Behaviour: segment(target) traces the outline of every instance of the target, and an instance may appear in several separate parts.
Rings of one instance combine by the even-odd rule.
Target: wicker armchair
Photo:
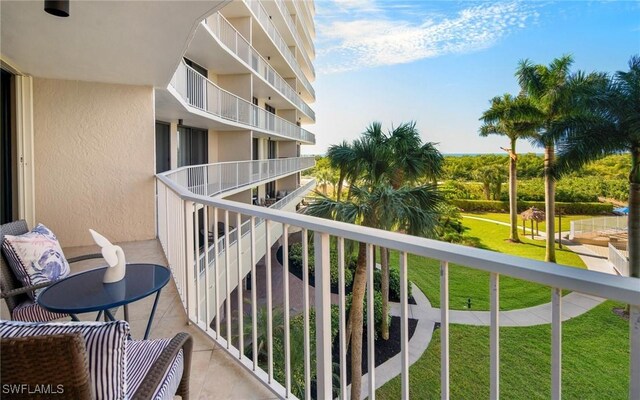
[[[7,261],[0,250],[0,297],[5,301],[11,315],[11,319],[34,322],[39,321],[44,322],[64,317],[65,315],[50,312],[42,308],[32,301],[26,293],[51,285],[53,282],[44,283],[26,287],[17,279]],[[30,231],[25,220],[14,221],[0,226],[0,246],[6,235],[21,235]],[[68,259],[66,259],[70,263],[96,258],[102,258],[102,254],[90,254]]]
[[[11,393],[11,399],[94,399],[96,390],[92,385],[85,339],[80,332],[59,334],[8,338],[4,337],[0,339],[0,375],[2,379],[3,388],[12,387],[17,389]],[[192,347],[192,337],[186,333],[179,333],[170,340],[166,339],[135,341],[130,341],[125,350],[126,365],[133,365],[126,372],[126,398],[135,400],[173,398],[174,392],[184,400],[189,399],[189,382]],[[140,369],[147,373],[133,385],[134,375],[140,375]],[[48,387],[40,393],[34,393],[33,387]],[[161,345],[161,351],[156,357],[153,348]],[[182,376],[176,375],[181,368]]]

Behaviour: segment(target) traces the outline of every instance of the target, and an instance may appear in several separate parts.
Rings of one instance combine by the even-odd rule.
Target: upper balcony
[[[310,33],[309,25],[313,26],[313,19],[310,19],[311,22],[308,22],[308,18],[303,17],[302,9],[307,7],[303,5],[296,1],[292,1],[291,4],[293,4],[296,15],[299,23],[297,27],[298,27],[298,32],[302,32],[302,35],[305,39],[304,43],[306,48],[315,56],[315,47],[312,39]],[[287,8],[285,4],[284,5],[284,0],[277,0],[276,3],[280,3],[283,8],[286,12]],[[300,36],[300,34],[297,35]]]
[[[276,71],[242,35],[219,12],[206,19],[206,24],[202,25],[201,29],[203,28],[208,32],[226,49],[237,56],[248,69],[253,71],[265,82],[278,92],[294,106],[307,116],[311,122],[315,122],[315,113],[312,109],[300,96],[293,87],[282,78]]]
[[[259,0],[243,0],[250,10],[256,20],[263,29],[290,66],[294,71],[306,90],[315,98],[315,91],[310,83],[309,79],[315,79],[315,70],[305,51],[300,51],[305,62],[308,75],[304,74],[299,63],[287,44],[278,31],[265,8]]]
[[[302,49],[304,48],[310,54],[310,59],[314,59],[316,55],[315,45],[311,39],[308,30],[303,26],[298,29],[289,9],[283,0],[275,0],[263,4],[264,7],[269,10],[274,8],[278,8],[278,12],[282,17],[294,42],[298,48]],[[296,6],[296,13],[297,11],[297,4]],[[303,36],[305,40],[303,41]]]
[[[229,162],[214,163],[204,165],[186,166],[163,173],[162,175],[193,193],[205,196],[227,196],[249,188],[311,168],[315,165],[315,158],[311,156],[299,157]]]
[[[316,33],[314,21],[312,14],[315,14],[315,4],[312,0],[310,1],[302,1],[300,7],[302,10],[307,23],[305,25],[309,30],[310,36],[315,37]]]
[[[295,124],[265,110],[221,88],[187,65],[183,61],[179,65],[169,85],[168,90],[174,98],[187,108],[190,113],[212,120],[219,125],[218,129],[234,130],[243,129],[258,131],[272,136],[295,140],[308,144],[315,144],[315,135]],[[169,99],[161,98],[160,105]],[[175,112],[170,105],[167,112]],[[158,96],[164,96],[160,92]]]

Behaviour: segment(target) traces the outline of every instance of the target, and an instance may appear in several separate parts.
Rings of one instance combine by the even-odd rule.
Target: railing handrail
[[[526,280],[547,286],[567,289],[632,304],[640,304],[640,279],[613,275],[514,256],[506,254],[393,232],[335,221],[299,214],[294,214],[222,199],[216,199],[194,194],[159,173],[157,178],[184,200],[192,201],[201,204],[221,208],[233,212],[265,219],[360,242],[365,242],[372,245],[396,250],[419,256],[451,262],[484,271]]]
[[[209,167],[219,165],[243,164],[247,164],[255,162],[263,162],[277,160],[284,161],[288,160],[307,159],[315,159],[315,156],[302,156],[298,157],[287,157],[283,158],[251,160],[231,161],[203,164],[189,165],[180,167],[170,170],[158,173],[158,175],[168,176],[174,173],[185,170],[190,169],[201,167]]]
[[[271,65],[233,25],[220,13],[217,13],[208,18],[213,18],[215,23],[219,24],[218,29],[220,29],[223,25],[227,28],[232,30],[236,39],[236,48],[232,49],[222,38],[221,32],[217,32],[208,24],[203,23],[204,28],[213,36],[218,40],[221,45],[225,47],[239,58],[249,69],[253,71],[275,90],[279,92],[305,114],[315,121],[315,113],[311,107],[306,103],[296,91]],[[273,84],[256,69],[248,60],[244,60],[238,51],[237,44],[238,40],[242,41],[252,54],[256,58],[260,59],[274,77],[278,84]]]
[[[255,129],[255,128],[287,137],[304,141],[315,143],[315,135],[303,128],[283,118],[271,113],[236,95],[220,87],[188,65],[182,60],[180,65],[176,71],[170,85],[176,89],[181,96],[184,96],[176,86],[174,82],[176,76],[180,73],[181,67],[185,69],[186,73],[190,73],[194,74],[216,89],[235,99],[238,104],[242,103],[251,110],[257,111],[259,113],[268,113],[269,118],[273,118],[274,121],[299,132],[299,136],[294,136],[288,135],[284,132],[278,132],[275,128],[271,129],[265,128],[254,124],[252,125],[237,119],[229,118],[213,112],[208,109],[189,103],[190,106],[195,107],[213,115],[239,123],[251,127],[248,129]]]

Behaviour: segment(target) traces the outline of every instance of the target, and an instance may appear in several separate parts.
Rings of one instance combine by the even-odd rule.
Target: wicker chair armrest
[[[0,372],[3,384],[49,385],[53,393],[26,393],[18,394],[17,398],[29,398],[44,399],[51,398],[54,393],[58,394],[55,398],[92,399],[92,393],[87,354],[84,338],[81,333],[33,336],[15,338],[4,338],[0,339],[2,350],[0,354]]]
[[[17,296],[23,294],[39,289],[47,287],[54,283],[54,281],[49,281],[51,282],[46,282],[34,285],[22,287],[5,292],[0,293],[0,298],[4,299]]]
[[[70,258],[67,259],[68,263],[73,263],[89,259],[93,259],[102,258],[102,254],[98,253],[93,253],[95,254],[88,254]]]
[[[171,341],[156,360],[133,396],[133,400],[151,399],[158,386],[160,385],[165,374],[169,368],[181,348],[183,350],[184,368],[177,394],[184,400],[188,400],[188,383],[190,374],[191,358],[193,343],[192,337],[187,333],[182,332],[177,334]]]

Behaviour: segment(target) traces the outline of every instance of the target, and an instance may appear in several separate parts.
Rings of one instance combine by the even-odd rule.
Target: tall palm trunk
[[[640,147],[636,147],[632,149],[632,170],[629,177],[630,185],[629,201],[628,236],[629,266],[630,276],[640,278]]]
[[[388,340],[389,336],[388,309],[389,311],[389,250],[386,248],[380,247],[381,263],[381,283],[382,305],[382,320],[381,325],[382,337],[384,340]]]
[[[517,219],[518,215],[517,210],[517,166],[516,143],[516,139],[511,139],[511,150],[509,154],[509,196],[510,218],[511,231],[510,232],[510,241],[515,242],[520,242],[518,234],[518,223]]]
[[[552,144],[545,145],[544,168],[545,192],[545,211],[546,233],[546,246],[545,261],[556,263],[555,250],[555,231],[554,227],[555,213],[555,180],[551,173],[551,169],[553,165],[555,156],[554,145]]]
[[[343,186],[344,174],[343,168],[340,168],[338,185],[337,186],[337,202],[340,202],[341,198],[341,194]]]
[[[351,327],[351,399],[360,399],[362,375],[362,345],[363,323],[363,305],[366,287],[366,278],[367,274],[366,267],[366,243],[360,242],[356,269],[353,283],[351,309],[349,316]]]

